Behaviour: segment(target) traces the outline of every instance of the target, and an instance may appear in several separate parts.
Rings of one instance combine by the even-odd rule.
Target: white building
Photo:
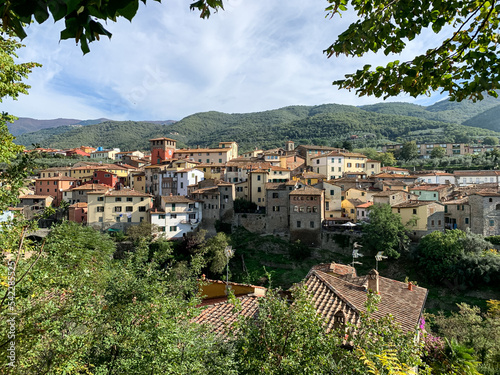
[[[198,202],[183,196],[161,196],[161,208],[151,212],[151,224],[158,226],[158,232],[164,239],[182,239],[184,235],[195,230],[201,221],[202,217],[202,205]]]

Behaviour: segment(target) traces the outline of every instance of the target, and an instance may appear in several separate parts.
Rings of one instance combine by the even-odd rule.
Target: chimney
[[[380,294],[379,285],[379,273],[374,269],[372,269],[368,275],[368,290],[369,290],[376,294]]]
[[[412,282],[408,282],[408,289],[409,291],[413,291],[413,286]]]

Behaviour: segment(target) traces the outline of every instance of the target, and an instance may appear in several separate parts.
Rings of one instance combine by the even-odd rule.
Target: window
[[[104,197],[101,196],[97,198],[97,201],[104,201]]]
[[[122,198],[120,197],[115,197],[115,202],[121,202]]]
[[[165,219],[166,215],[159,215],[158,218],[161,219]]]
[[[330,191],[330,195],[334,195],[334,193],[335,193],[333,189],[331,190]]]
[[[169,229],[170,232],[173,232],[177,231],[177,226],[170,226]]]
[[[297,228],[300,228],[301,226],[301,221],[297,221]]]
[[[310,228],[314,228],[315,226],[315,225],[314,221],[310,221]]]
[[[126,212],[132,212],[133,210],[133,206],[127,206],[126,208]]]
[[[172,219],[176,219],[177,218],[177,214],[171,214],[170,217]]]
[[[417,214],[417,209],[413,209],[413,214]]]
[[[176,206],[175,203],[172,203],[171,206],[172,211],[175,211],[176,210]]]
[[[257,190],[257,192],[261,192],[261,187],[258,187]]]
[[[261,179],[261,175],[257,175],[257,180],[260,181]]]
[[[99,217],[98,220],[98,222],[103,222],[103,217]]]
[[[97,208],[96,206],[96,211],[99,212],[104,212],[104,207],[102,206],[98,206]]]
[[[431,220],[431,226],[434,226],[435,225],[435,221],[433,220]]]
[[[352,163],[347,163],[347,167],[350,168],[352,165]]]
[[[146,210],[146,206],[140,206],[138,211],[141,212],[145,212]]]
[[[130,216],[127,217],[127,222],[132,222],[132,217]]]
[[[272,197],[275,198],[279,198],[279,194],[277,192],[273,192]]]
[[[494,220],[489,220],[489,226],[494,226]]]
[[[127,197],[126,200],[128,202],[132,202],[133,200],[133,198],[131,197]]]
[[[122,211],[122,207],[120,206],[115,206],[114,208],[114,212],[120,212]]]
[[[294,212],[298,212],[298,206],[294,206]]]
[[[118,217],[117,215],[116,220],[117,223],[121,221],[121,217],[119,215]]]
[[[469,218],[465,218],[464,220],[465,224],[469,224]]]
[[[144,221],[144,217],[140,217],[140,222],[143,222]]]
[[[273,206],[272,209],[273,212],[279,212],[280,210],[280,206]]]

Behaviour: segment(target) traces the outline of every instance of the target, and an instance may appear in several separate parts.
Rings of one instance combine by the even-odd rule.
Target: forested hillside
[[[468,127],[445,119],[469,117],[471,122],[477,112],[486,113],[495,102],[486,101],[474,110],[469,109],[470,104],[456,103],[435,104],[429,108],[406,103],[384,103],[370,106],[358,107],[344,105],[330,104],[315,106],[292,106],[274,110],[243,114],[229,114],[211,111],[191,115],[172,125],[164,125],[148,122],[126,122],[108,121],[101,124],[76,128],[72,127],[49,129],[19,136],[16,143],[27,146],[36,143],[44,147],[69,148],[84,145],[108,147],[117,147],[121,149],[149,149],[148,139],[163,136],[176,139],[179,147],[196,145],[214,147],[221,141],[237,141],[242,151],[258,148],[282,147],[287,139],[300,144],[313,144],[329,146],[337,146],[350,139],[355,138],[356,147],[372,147],[391,142],[403,142],[409,140],[420,142],[459,142],[464,135],[475,138],[480,138],[490,135],[499,137],[500,133],[478,127]]]

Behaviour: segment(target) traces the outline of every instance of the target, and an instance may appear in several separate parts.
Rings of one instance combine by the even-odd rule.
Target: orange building
[[[153,165],[162,164],[162,162],[172,159],[176,148],[176,140],[168,138],[163,137],[163,138],[150,139],[151,155],[151,164]]]
[[[55,176],[57,177],[43,178],[39,178],[35,180],[35,194],[43,196],[50,196],[49,195],[54,197],[53,205],[57,207],[62,200],[63,196],[63,190],[69,189],[69,188],[77,183],[78,179],[70,177],[62,176]]]

